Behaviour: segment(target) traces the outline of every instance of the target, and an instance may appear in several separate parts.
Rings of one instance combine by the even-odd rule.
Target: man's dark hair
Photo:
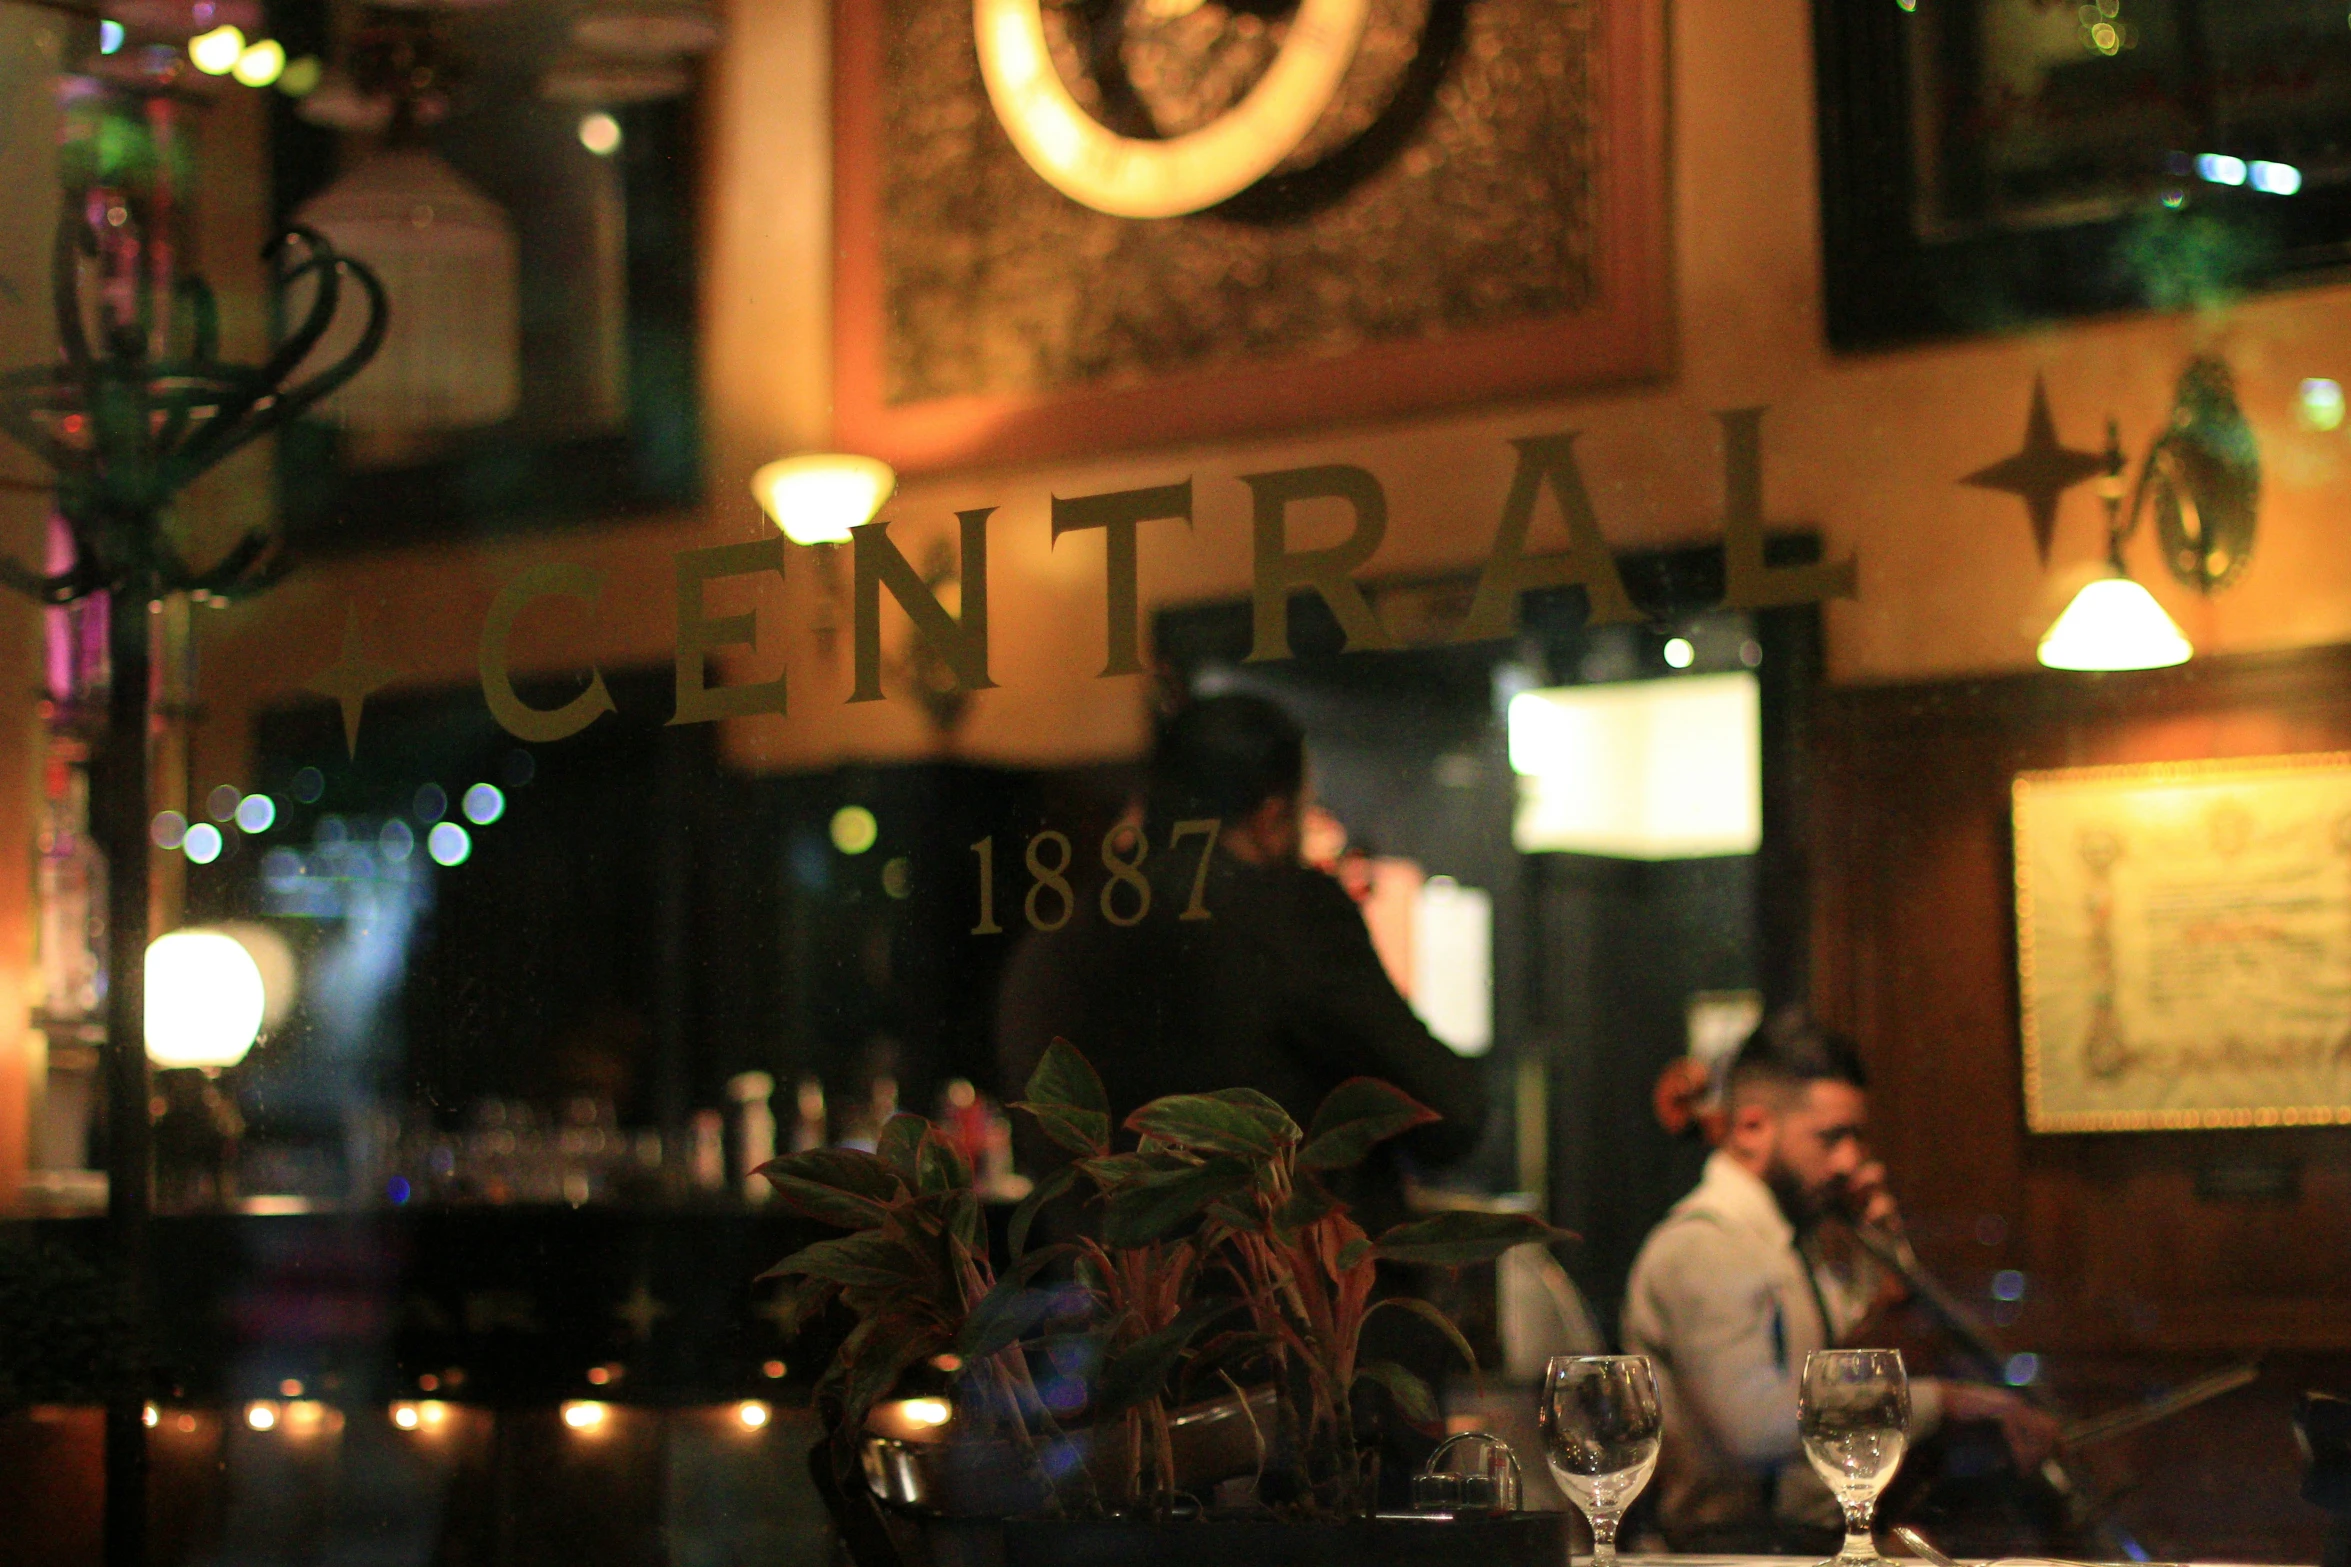
[[[1755,1097],[1779,1098],[1790,1090],[1801,1090],[1819,1081],[1840,1082],[1860,1090],[1867,1087],[1866,1075],[1856,1048],[1850,1038],[1822,1026],[1802,1007],[1786,1007],[1768,1017],[1741,1046],[1731,1063],[1726,1084],[1728,1101],[1734,1105]]]
[[[1157,734],[1149,765],[1148,812],[1156,821],[1213,816],[1235,825],[1269,798],[1297,795],[1304,781],[1304,743],[1302,729],[1278,704],[1260,696],[1236,693],[1210,697],[1190,704],[1170,717]]]

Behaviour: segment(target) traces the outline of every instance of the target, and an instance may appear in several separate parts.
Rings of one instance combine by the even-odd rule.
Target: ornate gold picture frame
[[[2023,1071],[2028,1127],[2037,1133],[2351,1124],[2351,752],[2019,773],[2012,788]]]
[[[947,470],[1302,429],[1654,378],[1670,365],[1661,0],[1326,0],[1269,16],[1222,5],[1110,8],[1142,31],[1120,39],[1069,35],[1085,8],[1044,7],[1052,27],[1039,34],[1034,1],[846,0],[835,9],[835,438],[909,472]],[[1316,59],[1297,39],[1335,32],[1348,22],[1345,78],[1285,160],[1233,194],[1196,206],[1254,170],[1237,135],[1276,108]],[[976,45],[975,18],[1020,21],[1018,71]],[[1224,101],[1264,61],[1259,91]]]

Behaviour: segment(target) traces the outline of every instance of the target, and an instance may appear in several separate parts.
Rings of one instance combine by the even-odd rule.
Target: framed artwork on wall
[[[2027,1121],[2037,1133],[2351,1124],[2351,752],[2252,759],[2022,772],[2013,783],[2018,962]]]
[[[1298,429],[1647,378],[1668,366],[1662,25],[1658,0],[1172,0],[1128,6],[1012,0],[845,0],[836,10],[836,419],[839,444],[921,472]]]
[[[2351,148],[2342,131],[2351,108],[2351,37],[2338,7],[2182,0],[1950,0],[1896,6],[1880,0],[1814,0],[1826,305],[1832,344],[1848,349],[2012,328],[2041,320],[2122,309],[2186,309],[2249,291],[2337,273],[2351,260]]]

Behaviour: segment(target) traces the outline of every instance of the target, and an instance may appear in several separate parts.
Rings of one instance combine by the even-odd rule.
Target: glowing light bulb
[[[877,459],[847,454],[811,454],[766,464],[753,475],[752,491],[767,514],[793,543],[808,545],[846,542],[852,529],[871,521],[896,488],[896,471]]]
[[[771,1418],[771,1409],[767,1403],[757,1400],[746,1400],[736,1405],[736,1418],[745,1429],[754,1431],[767,1427]]]
[[[245,1421],[249,1428],[258,1432],[266,1432],[274,1429],[278,1425],[279,1415],[276,1404],[266,1401],[255,1401],[247,1405],[245,1412]]]
[[[573,1430],[585,1432],[595,1430],[603,1426],[609,1415],[609,1407],[600,1401],[566,1401],[561,1407],[561,1417],[565,1425]]]
[[[423,1421],[416,1404],[403,1402],[394,1404],[391,1408],[390,1415],[393,1424],[398,1428],[405,1431],[413,1431],[418,1429]]]
[[[871,810],[859,805],[841,807],[830,820],[830,840],[841,853],[853,856],[863,854],[872,848],[878,839],[878,824]]]
[[[1693,664],[1695,653],[1694,646],[1687,638],[1673,637],[1666,642],[1663,649],[1663,656],[1666,663],[1674,669],[1687,669]]]
[[[2181,664],[2193,655],[2193,647],[2147,589],[2125,576],[2108,576],[2088,583],[2046,632],[2038,647],[2039,662],[2050,668],[2085,671],[2115,671],[2159,668]]]

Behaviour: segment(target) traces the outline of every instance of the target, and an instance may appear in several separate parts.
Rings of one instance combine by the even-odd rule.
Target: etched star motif
[[[631,1329],[632,1336],[639,1341],[650,1340],[656,1321],[670,1314],[671,1308],[653,1296],[646,1281],[640,1277],[629,1296],[614,1308],[613,1315]]]
[[[356,740],[367,697],[394,681],[402,671],[393,666],[370,660],[365,653],[356,607],[348,611],[339,660],[314,676],[306,685],[306,690],[335,699],[341,707],[348,754],[355,758]]]
[[[2053,537],[2059,498],[2065,490],[2106,470],[2107,458],[2062,447],[2057,438],[2042,378],[2036,375],[2024,446],[2020,452],[1966,476],[1961,483],[2018,495],[2025,503],[2041,561],[2046,565]]]

